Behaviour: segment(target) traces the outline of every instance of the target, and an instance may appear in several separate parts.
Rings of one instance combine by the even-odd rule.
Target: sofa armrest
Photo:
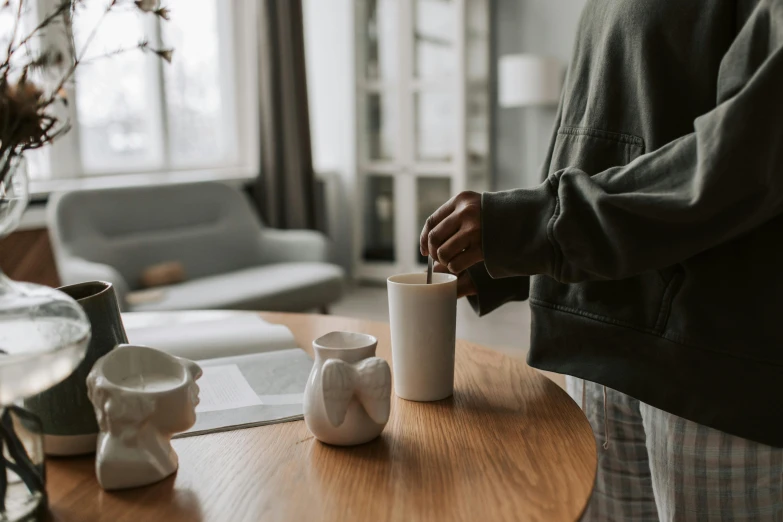
[[[79,283],[87,281],[106,281],[113,285],[121,310],[126,308],[125,298],[129,290],[127,283],[123,277],[117,270],[109,265],[90,261],[76,256],[69,255],[58,259],[58,270],[62,284],[67,285]]]
[[[319,232],[308,230],[283,230],[266,228],[261,233],[261,238],[260,242],[262,262],[267,263],[290,262],[327,262],[329,258],[329,243],[326,237]]]

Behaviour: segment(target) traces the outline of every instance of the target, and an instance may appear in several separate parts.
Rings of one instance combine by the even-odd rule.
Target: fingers
[[[439,250],[445,242],[452,240],[458,240],[458,234],[462,226],[461,219],[457,213],[453,213],[447,217],[430,232],[427,239],[428,251],[429,255],[443,264],[448,264],[441,259]],[[464,241],[462,238],[458,241]]]
[[[467,272],[462,272],[457,275],[457,286],[458,298],[477,294],[477,292],[475,285],[472,279]],[[446,266],[436,261],[433,268],[434,272],[443,273],[452,273]]]
[[[430,254],[428,243],[428,239],[431,231],[437,226],[454,211],[456,198],[453,198],[436,210],[426,221],[420,237],[420,248],[421,254],[425,256]]]
[[[436,260],[433,266],[433,270],[434,272],[443,273],[450,273],[449,269],[444,265],[440,263]]]
[[[430,232],[428,240],[428,251],[432,257],[448,267],[453,273],[457,273],[478,262],[483,260],[483,255],[480,218],[480,211],[477,207],[464,206],[453,213],[445,219]],[[449,265],[457,258],[466,254],[470,254],[461,259],[456,268]]]
[[[464,250],[473,247],[481,249],[481,195],[475,192],[465,191],[456,196],[435,211],[427,220],[423,228],[420,238],[420,250],[423,255],[429,255],[445,264]],[[456,240],[442,253],[438,250],[451,239]]]
[[[471,247],[460,253],[450,260],[450,262],[446,265],[451,273],[461,273],[479,262],[483,261],[483,254],[480,248]]]
[[[433,255],[433,258],[438,260],[442,264],[448,266],[452,259],[459,255],[470,247],[470,239],[468,235],[459,233],[452,236],[439,246]],[[431,236],[438,232],[437,228],[431,235]]]

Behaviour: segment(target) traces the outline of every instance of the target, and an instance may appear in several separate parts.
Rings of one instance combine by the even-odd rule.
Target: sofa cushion
[[[136,290],[143,271],[152,265],[170,261],[180,261],[189,280],[250,268],[263,262],[261,234],[263,228],[244,193],[221,183],[201,183],[76,191],[53,197],[50,221],[56,256],[61,249],[70,254],[113,267],[126,281],[130,290]]]
[[[302,311],[312,309],[339,300],[343,293],[344,273],[340,267],[325,263],[283,263],[255,267],[192,280],[174,285],[158,287],[164,291],[164,297],[157,301],[130,306],[131,311],[192,310],[199,309],[224,309],[280,311]]]

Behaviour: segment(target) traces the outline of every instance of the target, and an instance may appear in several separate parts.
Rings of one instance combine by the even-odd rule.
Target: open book
[[[191,429],[175,437],[181,437],[301,419],[303,415],[303,393],[313,362],[306,352],[298,348],[291,332],[285,326],[268,323],[252,312],[210,311],[191,311],[193,312],[123,313],[123,320],[130,343],[150,346],[178,356],[197,361],[204,371],[203,375],[197,382],[200,389],[200,402],[196,409],[196,423]]]

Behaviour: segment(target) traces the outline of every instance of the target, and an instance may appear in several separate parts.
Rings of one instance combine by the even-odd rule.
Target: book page
[[[200,388],[200,403],[196,410],[196,424],[186,432],[177,434],[173,438],[184,437],[287,421],[302,419],[305,387],[313,364],[312,359],[301,349],[284,350],[203,360],[198,362],[205,373],[196,381]]]
[[[194,360],[199,360],[288,349],[297,347],[294,337],[286,326],[267,323],[254,312],[220,311],[186,311],[182,312],[127,312],[122,314],[123,323],[130,343],[152,347],[174,355]]]
[[[196,414],[212,411],[233,409],[263,404],[262,402],[253,390],[239,369],[237,365],[208,366],[203,368],[203,376],[197,381],[200,388],[199,397],[200,401],[196,409]]]

